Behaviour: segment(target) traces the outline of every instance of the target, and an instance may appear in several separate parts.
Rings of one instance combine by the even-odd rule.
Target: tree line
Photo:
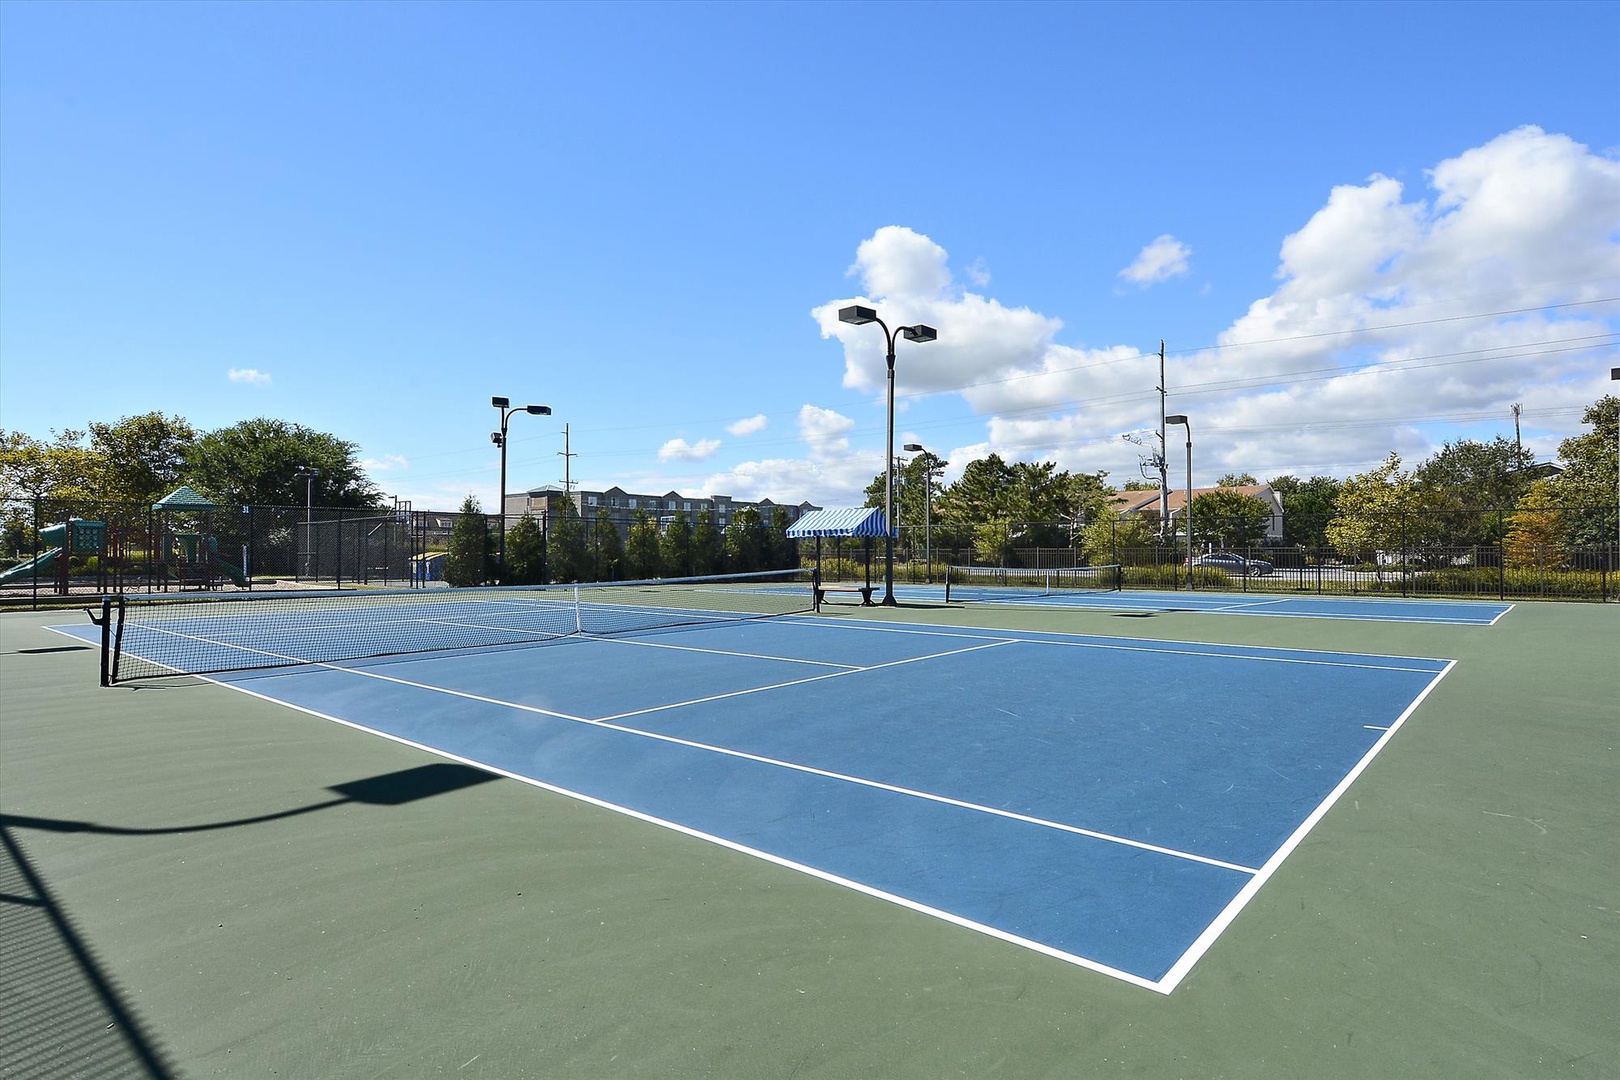
[[[498,549],[499,516],[486,515],[475,496],[468,495],[452,527],[444,577],[454,587],[491,583],[530,584],[653,579],[792,568],[799,565],[797,543],[787,538],[788,518],[785,509],[776,508],[767,522],[755,507],[742,507],[724,529],[719,528],[710,510],[701,510],[694,519],[678,512],[662,522],[644,510],[638,510],[625,537],[604,507],[591,522],[582,517],[572,500],[562,500],[559,512],[544,523],[528,512],[506,529],[504,567]]]
[[[184,483],[221,505],[304,505],[307,500],[321,506],[360,509],[380,506],[384,498],[363,471],[355,443],[287,421],[265,418],[245,420],[213,431],[199,431],[183,418],[155,411],[109,423],[92,422],[86,428],[52,432],[44,440],[19,431],[0,431],[0,497],[7,501],[44,498],[71,503],[149,505]]]
[[[1543,548],[1592,547],[1614,542],[1614,514],[1616,503],[1617,416],[1620,399],[1610,394],[1584,409],[1582,420],[1591,430],[1560,442],[1561,474],[1537,478],[1534,455],[1510,438],[1452,441],[1409,470],[1393,451],[1379,466],[1348,478],[1277,476],[1268,482],[1283,504],[1283,545],[1308,550],[1332,548],[1350,556],[1441,543],[1454,546],[1505,545],[1513,535],[1526,551],[1533,531]],[[972,544],[975,559],[985,564],[1016,565],[1019,549],[1083,547],[1088,556],[1186,541],[1186,515],[1179,515],[1162,535],[1156,515],[1122,516],[1112,503],[1117,490],[1106,481],[1106,472],[1069,473],[1050,463],[1007,462],[995,454],[971,462],[953,485],[939,483],[940,459],[924,451],[901,465],[895,496],[897,525],[913,536],[929,518],[938,536]],[[1264,542],[1273,513],[1268,502],[1235,489],[1258,482],[1250,474],[1229,474],[1191,503],[1195,545],[1244,548]],[[884,506],[885,478],[879,473],[865,491],[867,506]],[[1130,481],[1122,490],[1157,490],[1157,485]]]

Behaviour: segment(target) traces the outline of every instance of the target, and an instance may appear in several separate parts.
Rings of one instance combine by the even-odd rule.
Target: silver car
[[[1266,576],[1272,572],[1273,566],[1270,562],[1259,559],[1251,559],[1234,552],[1218,551],[1195,557],[1193,566],[1217,568],[1242,576]]]

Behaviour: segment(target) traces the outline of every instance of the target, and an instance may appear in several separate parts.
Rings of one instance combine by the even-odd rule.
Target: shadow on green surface
[[[39,1080],[70,1077],[103,1080],[134,1078],[167,1080],[175,1075],[129,1008],[9,830],[0,827],[0,954],[6,958],[0,969],[0,1041],[6,1048],[0,1073]]]
[[[437,763],[334,785],[328,788],[340,797],[308,805],[261,815],[218,822],[157,828],[134,828],[88,822],[0,813],[0,828],[23,828],[62,833],[88,833],[125,836],[171,835],[219,830],[279,820],[352,803],[381,806],[398,806],[499,779],[497,775],[459,764]]]

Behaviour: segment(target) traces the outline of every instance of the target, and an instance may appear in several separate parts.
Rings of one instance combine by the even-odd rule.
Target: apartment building
[[[777,508],[785,510],[789,525],[804,514],[821,508],[810,503],[781,504],[767,498],[757,502],[733,499],[725,494],[694,498],[671,490],[662,495],[635,494],[615,486],[604,491],[576,490],[569,494],[557,485],[546,485],[525,492],[508,494],[505,509],[508,519],[520,518],[525,512],[540,517],[557,513],[562,499],[571,497],[581,517],[594,522],[604,509],[622,534],[626,536],[638,513],[644,511],[655,520],[666,522],[680,515],[695,523],[700,513],[708,511],[717,528],[723,529],[735,519],[738,512],[748,507],[756,508],[763,522],[769,524]]]

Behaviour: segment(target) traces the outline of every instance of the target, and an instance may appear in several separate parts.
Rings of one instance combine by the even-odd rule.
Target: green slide
[[[50,548],[34,558],[22,564],[0,573],[0,584],[6,584],[31,577],[37,572],[42,575],[50,568],[61,553],[62,548]]]
[[[248,587],[247,577],[240,568],[214,554],[212,561],[214,570],[226,576],[238,587]]]

